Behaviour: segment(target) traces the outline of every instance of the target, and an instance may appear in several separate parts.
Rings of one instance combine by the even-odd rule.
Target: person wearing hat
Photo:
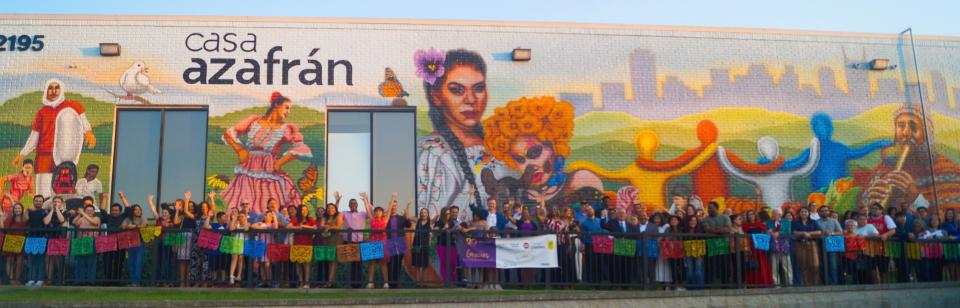
[[[930,116],[925,117],[920,106],[907,104],[895,111],[893,119],[894,129],[894,140],[898,153],[884,153],[880,163],[873,170],[873,176],[860,198],[863,205],[870,205],[878,203],[884,206],[902,203],[921,207],[931,203],[945,208],[960,208],[960,166],[936,151],[934,140],[934,127]],[[933,169],[935,174],[930,173]]]

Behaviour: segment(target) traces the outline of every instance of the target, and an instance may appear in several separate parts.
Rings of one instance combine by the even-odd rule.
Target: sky
[[[288,16],[362,18],[445,19],[470,20],[570,22],[656,25],[755,28],[852,32],[896,33],[911,27],[916,35],[937,35],[960,36],[960,29],[955,21],[960,9],[960,1],[825,0],[784,1],[756,0],[729,1],[637,0],[563,0],[541,1],[489,0],[462,3],[447,1],[404,0],[380,1],[319,1],[273,0],[269,1],[225,0],[112,1],[92,0],[82,1],[60,0],[5,0],[0,13],[39,14],[181,15],[234,16]]]

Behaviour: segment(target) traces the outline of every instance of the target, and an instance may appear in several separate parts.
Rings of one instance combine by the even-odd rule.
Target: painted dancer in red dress
[[[274,91],[270,101],[270,107],[264,116],[251,115],[225,132],[222,138],[224,142],[232,147],[239,159],[239,164],[235,168],[235,177],[221,195],[226,202],[229,208],[237,208],[243,199],[251,202],[253,212],[263,214],[270,199],[278,200],[283,205],[301,205],[301,195],[291,178],[282,168],[286,164],[296,158],[307,159],[312,158],[312,152],[304,142],[304,138],[296,125],[284,121],[290,112],[291,100]],[[289,144],[285,152],[281,152],[281,148]]]
[[[46,82],[42,100],[43,106],[38,111],[33,122],[30,134],[23,148],[13,161],[13,165],[19,167],[25,156],[36,150],[35,167],[36,176],[35,189],[36,193],[48,198],[53,195],[52,181],[54,168],[63,163],[69,162],[76,165],[79,159],[84,141],[91,150],[96,144],[96,140],[81,103],[74,100],[66,100],[62,88],[64,84],[60,80],[52,79]]]

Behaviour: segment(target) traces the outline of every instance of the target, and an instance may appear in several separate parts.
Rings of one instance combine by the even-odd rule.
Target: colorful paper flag
[[[883,242],[884,249],[883,249],[885,257],[898,258],[902,257],[903,246],[902,242],[890,240]]]
[[[922,244],[922,252],[924,258],[933,259],[942,259],[944,256],[943,245],[940,243],[933,243],[929,242]]]
[[[362,261],[375,260],[384,258],[383,242],[378,241],[372,242],[365,242],[360,244],[361,258]]]
[[[614,254],[620,256],[630,256],[628,257],[636,256],[636,252],[637,248],[636,244],[636,240],[618,238],[614,238]]]
[[[757,233],[757,234],[751,234],[754,249],[765,251],[769,251],[770,249],[771,236],[767,234]]]
[[[711,256],[725,255],[730,253],[730,241],[726,238],[714,238],[706,240],[708,251],[708,255]]]
[[[672,259],[679,259],[684,257],[684,242],[677,240],[665,240],[660,242],[660,252],[665,258]]]
[[[341,263],[358,262],[361,258],[360,253],[360,249],[358,244],[345,244],[343,245],[337,245],[336,248],[337,258],[337,262]]]
[[[255,240],[249,239],[244,242],[243,254],[249,257],[258,259],[264,257],[266,252],[267,246],[266,242]]]
[[[269,260],[279,262],[289,261],[290,251],[290,246],[285,244],[268,244],[267,246],[266,255]]]
[[[95,250],[95,242],[94,237],[85,237],[81,238],[75,238],[71,240],[70,255],[73,256],[80,256],[93,254]]]
[[[140,232],[139,230],[130,230],[118,233],[117,234],[118,244],[118,248],[122,250],[137,247],[141,245]]]
[[[4,236],[3,247],[3,252],[7,253],[18,254],[22,252],[26,240],[26,236],[7,234]]]
[[[869,256],[884,256],[884,245],[882,241],[878,240],[867,240],[864,249],[864,253]]]
[[[844,248],[845,240],[842,235],[835,235],[831,236],[828,236],[824,239],[827,253],[840,253],[845,252],[845,246]]]
[[[201,230],[199,234],[198,239],[196,245],[199,247],[215,251],[219,250],[219,246],[221,242],[222,235],[216,232],[208,230]]]
[[[390,257],[402,255],[406,254],[407,248],[407,239],[403,236],[399,236],[401,237],[396,237],[388,239],[385,244],[386,255]]]
[[[706,255],[706,242],[703,240],[683,240],[684,251],[684,255],[688,257],[702,257]]]
[[[114,234],[109,234],[111,235],[98,236],[94,238],[95,253],[100,253],[117,251],[117,236]]]
[[[187,232],[170,232],[163,235],[163,246],[175,246],[184,245],[186,242]]]
[[[238,255],[243,254],[244,243],[243,239],[238,236],[221,236],[220,251],[225,254]]]
[[[786,236],[779,236],[772,239],[771,244],[771,251],[777,253],[789,254],[791,251],[791,239]]]
[[[42,237],[27,237],[24,246],[24,252],[27,254],[38,255],[43,255],[46,251],[47,239]]]
[[[907,258],[911,260],[917,260],[921,259],[921,248],[919,243],[915,242],[909,242],[904,245],[907,254]]]
[[[943,243],[944,249],[944,257],[948,260],[956,260],[960,259],[960,244],[956,243],[945,243],[944,245]]]
[[[149,227],[144,227],[139,230],[141,238],[144,243],[150,243],[161,234],[162,230],[159,226],[147,226]]]
[[[654,239],[650,240],[646,240],[646,244],[644,247],[646,251],[646,258],[657,258],[659,255],[659,241]],[[642,251],[638,251],[638,255],[642,256],[644,252]],[[643,243],[643,240],[640,240],[639,243]]]
[[[593,252],[597,254],[613,254],[613,237],[609,236],[601,235],[594,235],[592,238],[592,244]]]
[[[290,249],[290,261],[296,263],[310,263],[313,258],[313,246],[309,245],[293,245]]]
[[[66,238],[52,238],[47,240],[47,250],[46,254],[52,256],[64,256],[68,255],[70,246],[70,239]]]
[[[313,252],[314,256],[313,257],[315,261],[332,261],[336,260],[336,246],[313,246]]]

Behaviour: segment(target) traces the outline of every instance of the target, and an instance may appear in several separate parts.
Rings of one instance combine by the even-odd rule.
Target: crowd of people
[[[896,257],[868,252],[825,252],[823,238],[827,236],[859,237],[877,241],[899,241],[955,240],[960,234],[955,210],[931,214],[927,208],[900,205],[884,208],[879,204],[839,213],[814,202],[799,208],[749,209],[737,214],[713,201],[704,206],[682,193],[674,193],[669,211],[649,210],[639,203],[628,209],[605,196],[594,203],[584,201],[573,205],[547,206],[543,198],[530,205],[508,200],[502,204],[492,197],[481,204],[471,197],[465,210],[455,206],[411,211],[412,199],[401,211],[396,192],[385,207],[374,206],[366,193],[348,201],[347,211],[339,212],[341,195],[335,192],[333,202],[313,208],[307,205],[285,206],[270,198],[261,214],[246,200],[235,208],[218,208],[216,192],[197,204],[188,191],[181,200],[156,205],[151,195],[144,206],[130,203],[123,193],[118,193],[120,202],[99,210],[92,196],[83,198],[80,206],[72,207],[61,197],[35,197],[31,209],[17,202],[3,213],[0,226],[4,234],[51,238],[84,238],[150,227],[162,228],[161,237],[180,237],[167,246],[163,240],[100,254],[60,256],[3,252],[3,282],[14,285],[40,286],[54,284],[87,285],[115,284],[143,285],[145,266],[152,285],[175,287],[341,287],[392,288],[402,281],[418,284],[502,289],[501,285],[520,286],[589,284],[593,286],[650,287],[673,289],[744,286],[769,287],[953,280],[960,278],[960,264],[957,260]],[[196,244],[200,229],[268,243],[329,246],[387,240],[399,237],[409,238],[408,253],[361,262],[318,261],[302,263],[271,259],[270,255],[254,257],[205,249]],[[459,260],[463,238],[520,237],[546,233],[557,234],[558,269],[516,269],[468,268]],[[690,255],[680,258],[639,254],[631,256],[597,253],[592,242],[597,235],[647,241],[730,238],[732,254]],[[749,239],[751,234],[769,234],[772,249],[757,249]],[[146,218],[144,207],[152,214],[153,222]]]

